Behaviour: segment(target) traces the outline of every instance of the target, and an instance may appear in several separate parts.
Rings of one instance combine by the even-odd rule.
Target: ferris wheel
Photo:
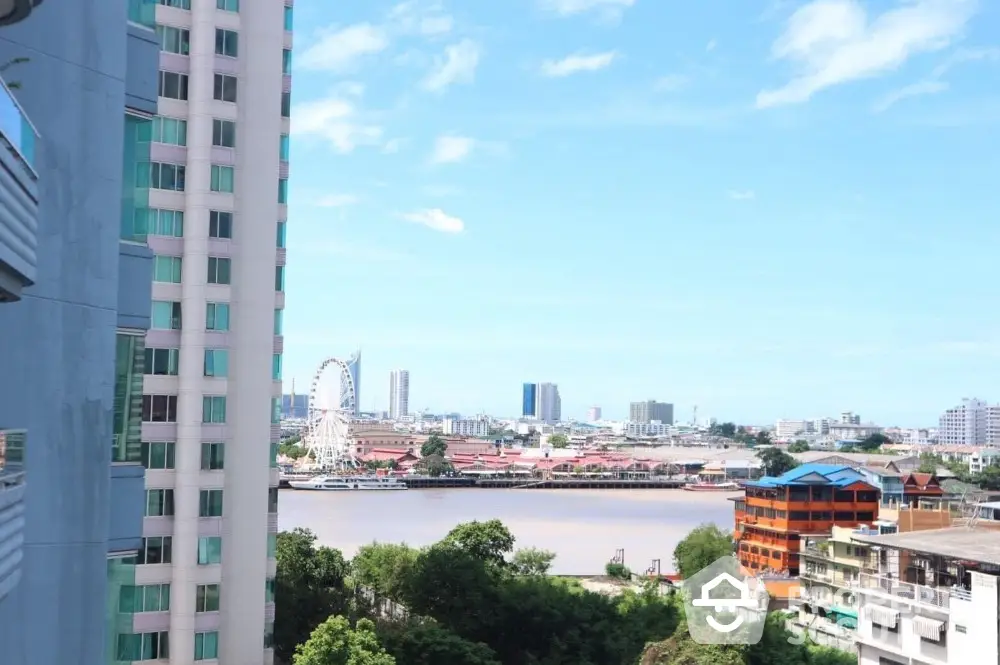
[[[347,361],[331,357],[324,360],[317,369],[310,388],[308,411],[308,421],[304,442],[316,465],[327,470],[356,468],[358,464],[350,438],[350,422],[356,411],[357,393],[355,381]],[[339,372],[339,395],[334,397],[324,390],[323,378],[330,378],[330,372]]]

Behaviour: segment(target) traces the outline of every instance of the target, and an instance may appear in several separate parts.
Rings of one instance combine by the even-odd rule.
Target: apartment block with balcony
[[[857,535],[852,538],[878,555],[878,570],[872,573],[862,573],[853,589],[859,608],[857,638],[859,665],[995,665],[1000,662],[998,623],[1000,602],[1000,532],[993,529],[959,527],[874,536]]]
[[[119,610],[120,587],[128,582],[141,541],[144,470],[138,458],[137,428],[127,440],[116,436],[131,404],[125,386],[135,362],[122,364],[121,333],[142,334],[149,324],[152,257],[142,238],[125,234],[122,203],[135,197],[134,174],[143,160],[126,145],[136,119],[150,119],[156,112],[156,34],[139,20],[139,4],[114,0],[35,0],[11,3],[23,20],[1,28],[0,62],[11,63],[3,75],[16,83],[17,105],[1,99],[0,130],[4,135],[0,189],[5,217],[0,215],[0,262],[9,267],[10,245],[20,245],[20,259],[32,258],[34,272],[15,294],[6,280],[2,290],[19,301],[0,307],[0,327],[4,332],[0,373],[19,378],[0,392],[0,427],[20,429],[15,436],[7,430],[0,445],[8,462],[19,457],[24,464],[23,507],[13,521],[6,484],[0,499],[4,538],[22,528],[14,539],[21,552],[0,562],[0,654],[3,665],[58,665],[132,660],[116,657],[119,627],[132,631]],[[33,170],[34,194],[12,193],[8,157],[17,157]],[[34,214],[34,225],[12,226],[11,214]],[[2,570],[19,564],[20,584],[12,587]],[[27,117],[37,132],[25,135]],[[5,555],[11,552],[9,541],[0,545]]]
[[[735,498],[735,539],[737,543],[737,555],[742,565],[756,572],[778,571],[797,576],[801,570],[800,559],[801,539],[808,536],[829,536],[834,526],[853,527],[874,522],[878,513],[879,501],[878,491],[854,467],[812,463],[799,466],[778,477],[765,477],[746,484],[744,497]]]

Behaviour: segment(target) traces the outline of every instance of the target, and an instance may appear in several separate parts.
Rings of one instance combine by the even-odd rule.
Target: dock
[[[560,478],[548,479],[526,478],[479,478],[464,476],[440,476],[436,477],[424,476],[412,476],[399,479],[410,489],[476,488],[491,489],[584,489],[599,490],[648,489],[678,489],[684,485],[685,481],[674,479],[647,478],[641,479],[617,478]],[[289,488],[288,480],[297,478],[282,475],[279,482],[279,488]]]

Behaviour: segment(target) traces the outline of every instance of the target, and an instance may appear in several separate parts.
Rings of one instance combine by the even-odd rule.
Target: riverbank
[[[686,483],[682,480],[657,478],[637,479],[613,478],[566,478],[544,479],[507,477],[503,478],[492,478],[407,476],[398,479],[410,489],[443,489],[447,488],[486,489],[570,489],[599,490],[624,489],[628,490],[643,489],[679,489]],[[283,489],[290,488],[289,479],[281,478],[278,486]]]

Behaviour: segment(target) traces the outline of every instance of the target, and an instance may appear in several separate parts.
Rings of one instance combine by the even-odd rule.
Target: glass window
[[[151,139],[153,142],[174,145],[183,146],[187,145],[187,121],[180,119],[156,116],[152,121]]]
[[[153,375],[174,376],[178,374],[179,366],[179,349],[170,349],[166,348],[160,349],[150,348],[146,348],[144,352],[145,367],[144,368],[144,374],[149,375]]]
[[[217,537],[199,537],[198,542],[198,565],[208,565],[221,563],[222,538]]]
[[[278,487],[273,487],[268,489],[268,513],[278,513]]]
[[[137,564],[144,565],[167,564],[172,563],[172,536],[143,537],[142,543],[137,555]]]
[[[222,470],[224,467],[224,452],[225,448],[224,443],[218,442],[202,442],[201,470]]]
[[[281,399],[276,397],[272,398],[271,411],[272,411],[271,420],[272,424],[279,424],[281,421]]]
[[[274,647],[274,622],[265,622],[264,633],[264,648],[269,649]]]
[[[158,0],[160,5],[172,7],[187,10],[191,10],[191,0]]]
[[[229,331],[229,304],[225,303],[211,303],[207,303],[206,322],[206,330],[217,331]]]
[[[121,220],[121,238],[126,240],[144,242],[148,233],[149,183],[149,168],[153,121],[149,118],[126,113],[124,127]]]
[[[273,354],[272,359],[272,380],[281,380],[282,376],[282,354]]]
[[[288,161],[290,152],[290,137],[285,134],[280,135],[279,153],[279,157],[281,161]]]
[[[209,236],[213,238],[228,239],[232,238],[233,212],[227,212],[212,210],[210,214]]]
[[[151,327],[154,329],[177,330],[181,329],[181,304],[178,302],[166,301],[152,301]]]
[[[154,260],[153,281],[167,283],[181,283],[182,271],[182,261],[181,257],[162,256],[155,256]]]
[[[284,271],[284,266],[276,266],[275,271],[275,291],[281,292],[284,291],[285,284]]]
[[[231,259],[222,257],[208,257],[208,283],[226,285],[231,283]]]
[[[114,431],[113,448],[113,462],[134,462],[139,460],[141,436],[143,363],[144,365],[144,336],[118,333],[116,339],[115,384],[113,422]]]
[[[289,49],[283,49],[283,73],[286,75],[290,75],[292,72],[292,51]]]
[[[183,221],[184,215],[183,211],[178,210],[156,209],[147,209],[148,229],[148,234],[153,235],[171,237],[183,237]]]
[[[187,29],[165,26],[160,25],[156,29],[160,42],[161,50],[170,53],[185,55],[189,55],[190,45],[190,34]]]
[[[203,396],[203,423],[222,424],[226,422],[226,396]]]
[[[170,611],[170,584],[154,584],[137,586],[124,585],[119,588],[119,613],[160,612]]]
[[[218,631],[211,631],[209,632],[199,632],[195,633],[194,648],[194,661],[218,659]],[[224,0],[217,0],[221,3]]]
[[[277,468],[278,464],[277,460],[279,452],[280,444],[273,441],[270,445],[270,468]]]
[[[128,21],[150,28],[155,27],[155,10],[156,0],[128,0]]]
[[[168,632],[141,633],[137,634],[129,633],[120,633],[117,637],[115,660],[121,662],[128,662],[163,659],[169,659]]]
[[[177,395],[143,395],[142,400],[142,422],[176,422],[177,418]]]
[[[277,248],[286,248],[286,221],[279,221],[277,224],[276,240],[276,244]]]
[[[211,191],[217,192],[230,193],[234,192],[234,168],[231,166],[213,165],[211,167]]]
[[[143,466],[147,469],[175,469],[175,442],[141,442],[141,459]]]
[[[146,492],[145,516],[151,517],[174,516],[174,489],[147,489]]]
[[[237,99],[237,78],[234,76],[216,73],[214,76],[214,99],[220,101],[236,103]]]
[[[174,191],[184,191],[185,185],[186,168],[184,165],[167,163],[151,162],[150,164],[138,164],[140,176],[148,169],[148,182],[150,188]],[[136,179],[141,183],[141,178]]]
[[[218,584],[209,584],[207,585],[198,585],[196,596],[196,612],[210,612],[219,611],[220,601],[220,590]]]
[[[209,377],[228,377],[228,350],[222,349],[206,349],[204,357],[204,376]]]
[[[217,8],[221,10],[233,12],[239,12],[239,0],[217,0]]]
[[[213,146],[235,148],[235,122],[227,120],[213,119]]]
[[[274,309],[274,335],[282,335],[283,327],[283,309]]]
[[[275,578],[266,578],[265,583],[265,603],[274,603],[275,582]]]
[[[281,116],[286,118],[290,117],[290,100],[291,92],[283,92],[281,99]]]
[[[276,558],[277,533],[267,533],[267,558]]]
[[[288,180],[284,178],[279,179],[278,196],[278,202],[281,204],[287,204],[288,200]]]
[[[212,489],[208,490],[201,490],[199,497],[199,517],[221,517],[223,509],[223,490],[219,489]]]
[[[215,52],[216,54],[234,58],[238,56],[238,34],[234,31],[226,30],[217,28],[215,32]]]
[[[182,100],[188,100],[189,88],[189,79],[187,74],[175,72],[161,71],[159,73],[158,95],[161,97]]]
[[[284,28],[287,32],[293,30],[293,8],[286,5],[284,8]]]

